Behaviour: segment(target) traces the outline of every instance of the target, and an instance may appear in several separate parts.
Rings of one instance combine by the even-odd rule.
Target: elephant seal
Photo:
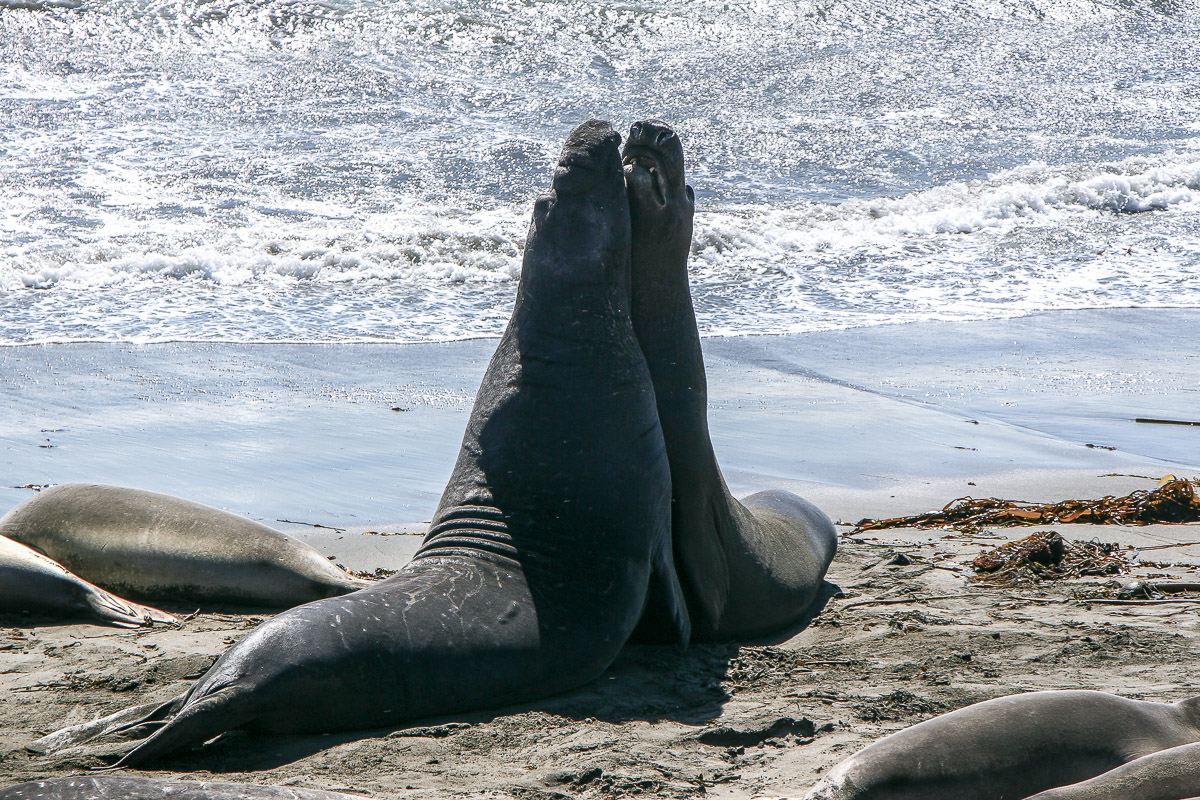
[[[342,571],[311,546],[255,521],[209,506],[150,491],[95,484],[66,484],[46,489],[21,503],[0,519],[0,534],[36,549],[87,580],[114,592],[150,598],[241,603],[257,606],[288,607],[353,591],[368,585]]]
[[[750,638],[779,630],[797,622],[809,610],[836,550],[836,531],[828,517],[808,502],[785,491],[762,491],[739,502],[730,494],[717,463],[709,435],[705,369],[688,280],[687,262],[692,236],[694,193],[685,181],[683,149],[678,135],[663,122],[651,120],[633,124],[622,153],[632,224],[633,325],[652,378],[671,470],[673,548],[691,613],[694,637],[698,639]]]
[[[0,800],[365,800],[362,796],[295,787],[281,787],[211,781],[165,780],[119,776],[76,776],[30,782],[0,788]]]
[[[152,608],[135,604],[113,595],[75,575],[53,560],[20,543],[0,536],[0,612],[29,612],[71,616],[90,616],[121,627],[137,627],[154,623],[175,624],[180,621],[171,614]]]
[[[1164,750],[1141,757],[1089,780],[1036,794],[1027,800],[1186,800],[1200,796],[1200,743],[1193,743]]]
[[[262,624],[224,654],[186,693],[125,728],[154,732],[116,764],[134,766],[237,728],[271,732],[322,732],[387,726],[422,717],[529,701],[570,689],[596,678],[614,659],[642,615],[652,573],[673,612],[678,639],[688,638],[686,607],[672,565],[669,516],[670,476],[651,383],[629,316],[629,214],[616,135],[607,123],[594,121],[578,126],[567,139],[548,194],[535,201],[512,318],[483,377],[455,467],[421,549],[400,573],[361,591],[291,609]],[[73,743],[65,731],[52,735],[57,743]]]
[[[1200,696],[1171,704],[1132,700],[1106,693],[1087,690],[1060,690],[1028,693],[989,700],[925,721],[879,740],[839,764],[805,796],[803,800],[1013,800],[1088,780],[1156,752],[1200,741]]]

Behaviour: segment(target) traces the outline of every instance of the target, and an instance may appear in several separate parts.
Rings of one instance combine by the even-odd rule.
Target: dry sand
[[[540,798],[626,796],[742,798],[801,794],[826,769],[871,740],[929,717],[999,695],[1038,689],[1096,688],[1136,698],[1169,701],[1200,693],[1200,594],[1172,594],[1169,602],[1112,603],[1111,579],[1100,577],[997,590],[969,582],[968,561],[980,552],[1033,529],[1006,529],[970,534],[902,529],[845,537],[828,579],[839,588],[809,627],[766,644],[694,646],[688,650],[632,645],[600,680],[569,694],[521,707],[421,721],[409,728],[302,737],[228,735],[207,747],[167,759],[148,775],[292,785],[396,798],[495,797]],[[53,756],[34,756],[21,748],[49,730],[181,693],[220,653],[264,618],[259,614],[200,614],[179,628],[127,632],[81,624],[51,625],[7,618],[0,631],[0,774],[7,783],[66,775],[100,766],[129,743],[92,744]],[[1068,538],[1141,543],[1200,541],[1200,526],[1111,527],[1058,526]],[[1129,577],[1198,582],[1199,545],[1144,551]]]

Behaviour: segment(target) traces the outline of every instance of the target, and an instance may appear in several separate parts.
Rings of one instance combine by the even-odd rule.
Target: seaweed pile
[[[1074,523],[1135,525],[1148,524],[1200,522],[1200,498],[1197,494],[1196,483],[1188,479],[1169,476],[1153,489],[1135,491],[1123,497],[1106,496],[1097,500],[1066,500],[1054,503],[1028,503],[990,498],[960,498],[950,502],[940,510],[911,516],[880,520],[864,519],[858,522],[853,533],[896,527],[950,527],[971,530],[987,525],[1041,525]]]
[[[1043,531],[981,553],[970,563],[977,573],[971,580],[998,586],[1009,586],[1045,580],[1058,580],[1076,578],[1086,575],[1110,575],[1119,573],[1129,566],[1128,560],[1120,555],[1118,544],[1095,542],[1083,542],[1066,539],[1055,531]]]

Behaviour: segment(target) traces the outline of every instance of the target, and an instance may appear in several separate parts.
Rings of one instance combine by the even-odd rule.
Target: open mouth
[[[663,177],[660,170],[658,161],[646,153],[632,153],[625,156],[622,160],[623,167],[628,168],[632,167],[645,169],[651,175],[651,184],[659,204],[664,206],[666,201]]]

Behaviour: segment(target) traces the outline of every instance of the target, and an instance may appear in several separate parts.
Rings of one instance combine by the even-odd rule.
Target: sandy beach
[[[821,607],[811,625],[764,642],[672,648],[630,645],[603,678],[574,692],[526,706],[421,721],[407,728],[304,737],[228,735],[200,750],[170,758],[146,774],[302,786],[360,793],[379,798],[648,796],[741,798],[800,795],[830,766],[885,733],[980,700],[1033,689],[1090,688],[1167,702],[1200,693],[1200,595],[1165,594],[1149,602],[1117,601],[1114,580],[1195,582],[1200,561],[1200,525],[1056,526],[1065,538],[1120,543],[1132,564],[1128,573],[996,589],[973,582],[969,562],[981,552],[1033,532],[1028,528],[889,530],[850,535],[856,520],[929,511],[964,495],[1042,502],[1151,489],[1163,475],[1200,475],[1200,427],[1134,422],[1141,419],[1194,420],[1200,368],[1193,341],[1200,310],[1129,310],[1062,312],[982,323],[924,323],[778,337],[706,339],[713,440],[726,477],[736,494],[769,487],[791,488],[826,509],[844,534]],[[0,348],[0,508],[9,508],[42,484],[96,480],[167,492],[243,513],[291,532],[355,570],[395,569],[408,559],[452,465],[477,382],[495,342],[482,340],[432,345],[74,345]],[[11,617],[0,620],[0,779],[5,783],[72,774],[100,766],[130,745],[112,741],[44,757],[23,747],[49,731],[131,706],[174,697],[265,615],[247,609],[206,609],[177,628],[130,631]]]

